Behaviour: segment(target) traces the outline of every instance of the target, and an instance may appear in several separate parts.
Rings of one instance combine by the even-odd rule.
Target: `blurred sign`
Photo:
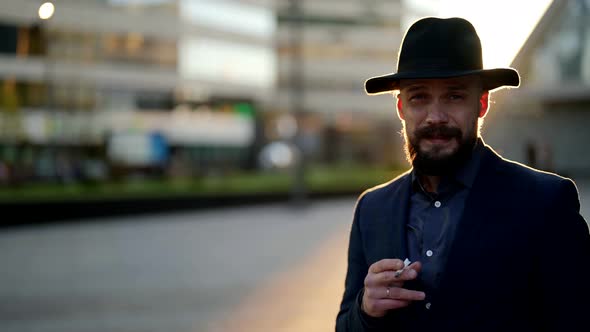
[[[163,165],[168,159],[168,147],[164,136],[159,133],[114,133],[108,140],[107,151],[109,159],[114,162],[130,166],[138,166]]]
[[[172,145],[199,146],[226,147],[245,147],[252,143],[255,134],[254,119],[237,113],[230,113],[207,111],[196,111],[179,109],[171,112],[158,112],[152,111],[111,113],[106,119],[106,125],[111,131],[118,132],[129,131],[146,133],[151,132],[159,132],[166,137],[167,141]]]
[[[171,141],[179,145],[199,145],[237,147],[246,147],[252,143],[255,135],[254,120],[239,114],[233,113],[199,112],[191,112],[175,111],[169,120],[168,125],[161,128]]]
[[[174,145],[194,146],[229,147],[247,147],[255,140],[255,120],[251,114],[252,110],[250,104],[237,104],[238,109],[231,112],[208,110],[202,110],[180,109],[172,111],[127,111],[88,113],[84,112],[75,113],[57,112],[50,114],[38,111],[26,111],[20,112],[19,117],[11,120],[8,114],[0,113],[0,126],[5,127],[17,120],[22,126],[22,133],[24,139],[31,142],[43,144],[53,142],[71,145],[100,144],[105,136],[112,133],[137,133],[141,136],[156,132],[160,133],[167,143]],[[21,134],[5,131],[0,134],[0,140],[16,139]],[[123,144],[132,138],[139,146],[144,146],[139,143],[140,138],[124,137],[122,143],[116,144]],[[21,130],[13,125],[9,127]]]

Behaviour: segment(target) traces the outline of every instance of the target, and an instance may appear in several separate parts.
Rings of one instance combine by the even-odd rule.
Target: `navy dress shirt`
[[[422,262],[422,271],[419,275],[419,280],[428,296],[429,290],[436,289],[442,273],[457,226],[462,215],[466,200],[475,178],[479,167],[483,145],[479,140],[470,158],[453,176],[443,177],[435,193],[426,191],[420,182],[416,170],[412,170],[412,191],[410,199],[410,206],[409,217],[406,229],[409,258],[412,262],[418,261]]]

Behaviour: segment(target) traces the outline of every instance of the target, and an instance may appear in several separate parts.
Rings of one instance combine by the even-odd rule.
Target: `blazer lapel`
[[[388,243],[387,249],[389,257],[398,258],[404,260],[407,256],[407,248],[406,227],[409,210],[409,204],[411,189],[411,176],[407,172],[400,180],[400,185],[395,188],[392,194],[388,196],[390,201],[387,202],[391,210],[383,209],[383,211],[392,211],[389,213],[384,213],[382,218],[385,218],[386,231],[384,234],[390,241],[383,241],[383,243]]]

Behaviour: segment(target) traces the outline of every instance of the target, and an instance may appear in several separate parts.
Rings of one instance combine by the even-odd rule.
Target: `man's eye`
[[[449,96],[449,99],[452,100],[460,100],[464,99],[462,95],[457,94],[453,94]]]
[[[410,101],[418,101],[426,99],[426,95],[422,94],[418,94],[410,96]]]

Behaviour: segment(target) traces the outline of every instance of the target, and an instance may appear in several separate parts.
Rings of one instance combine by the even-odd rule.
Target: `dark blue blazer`
[[[390,182],[367,191],[358,200],[351,229],[345,289],[336,323],[336,331],[590,331],[590,236],[587,223],[579,213],[579,199],[575,185],[571,180],[552,174],[538,171],[502,158],[486,145],[479,170],[466,202],[438,289],[432,294],[427,294],[431,306],[427,309],[424,302],[415,302],[407,308],[391,311],[383,318],[375,319],[364,314],[360,308],[365,278],[370,265],[382,259],[407,257],[405,226],[408,218],[411,178],[408,171]],[[419,282],[409,282],[404,286],[413,289],[421,289]]]

